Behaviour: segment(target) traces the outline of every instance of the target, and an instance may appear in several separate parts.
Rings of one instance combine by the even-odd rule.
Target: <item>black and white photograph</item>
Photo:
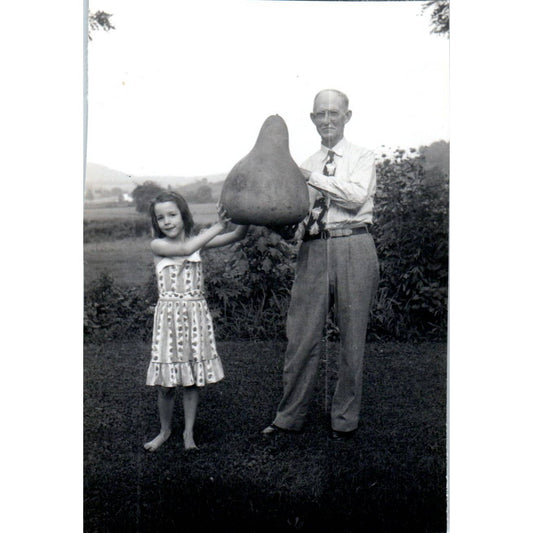
[[[529,164],[532,112],[530,2],[519,2],[229,0],[196,2],[89,0],[24,1],[3,5],[1,121],[2,155],[2,327],[1,531],[201,531],[478,532],[531,530],[531,304],[531,184]]]
[[[85,531],[174,531],[190,528],[239,532],[286,531],[445,532],[447,528],[447,440],[450,128],[449,124],[449,1],[441,0],[414,2],[343,2],[257,1],[201,2],[89,0],[87,14],[86,158],[83,211],[83,519]]]
[[[184,531],[478,532],[531,530],[531,310],[531,182],[528,162],[533,88],[529,65],[531,5],[527,2],[391,1],[206,0],[202,2],[90,0],[27,1],[3,5],[1,121],[2,155],[2,327],[1,531],[114,532]]]

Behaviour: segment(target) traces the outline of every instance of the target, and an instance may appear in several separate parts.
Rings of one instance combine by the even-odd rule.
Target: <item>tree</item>
[[[431,27],[432,25],[431,33],[442,35],[444,35],[449,39],[449,0],[429,0],[423,7],[424,10],[432,8],[431,19]]]
[[[209,203],[214,201],[212,195],[212,190],[210,186],[204,184],[199,187],[196,192],[194,200],[198,203]]]
[[[133,191],[132,196],[136,206],[136,211],[143,213],[148,213],[150,204],[152,201],[159,193],[165,191],[162,187],[156,183],[152,181],[146,181],[141,185],[137,185]]]
[[[88,36],[89,40],[92,40],[91,32],[101,29],[108,31],[115,28],[110,21],[110,17],[114,15],[102,11],[98,11],[94,13],[89,12],[88,19],[89,25],[88,32]]]

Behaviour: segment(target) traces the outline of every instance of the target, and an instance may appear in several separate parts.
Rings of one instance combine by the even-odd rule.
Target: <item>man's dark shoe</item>
[[[276,435],[283,433],[294,434],[300,433],[300,431],[294,430],[290,430],[282,428],[279,427],[274,424],[271,424],[262,430],[261,433],[264,436],[270,437]]]
[[[280,429],[276,426],[272,424],[268,426],[261,431],[261,434],[265,436],[272,436],[279,433],[280,431]]]
[[[348,431],[348,432],[333,430],[331,430],[331,432],[330,437],[332,441],[337,442],[345,442],[351,440],[355,436],[356,430]]]

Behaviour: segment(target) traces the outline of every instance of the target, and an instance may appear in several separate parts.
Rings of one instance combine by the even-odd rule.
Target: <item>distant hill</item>
[[[196,188],[200,182],[206,179],[210,187],[214,189],[213,185],[217,182],[223,181],[227,174],[219,174],[196,177],[174,176],[162,176],[154,175],[146,176],[130,175],[124,172],[94,163],[87,163],[86,176],[86,189],[108,189],[119,188],[126,192],[131,192],[138,185],[140,185],[146,181],[153,181],[166,188],[170,185],[173,188],[179,188],[193,183]]]
[[[132,180],[132,176],[125,173],[102,165],[91,163],[87,163],[86,172],[86,188],[96,188],[111,189],[117,187],[125,190],[130,191],[135,187]]]

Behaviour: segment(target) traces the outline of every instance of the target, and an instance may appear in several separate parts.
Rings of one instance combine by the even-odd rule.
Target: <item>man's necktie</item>
[[[316,198],[305,227],[306,227],[305,233],[311,235],[315,235],[325,229],[325,223],[324,219],[328,208],[327,199],[321,195]],[[323,174],[327,176],[334,176],[336,168],[335,166],[334,157],[335,153],[331,149],[328,153],[328,157],[323,170]]]

